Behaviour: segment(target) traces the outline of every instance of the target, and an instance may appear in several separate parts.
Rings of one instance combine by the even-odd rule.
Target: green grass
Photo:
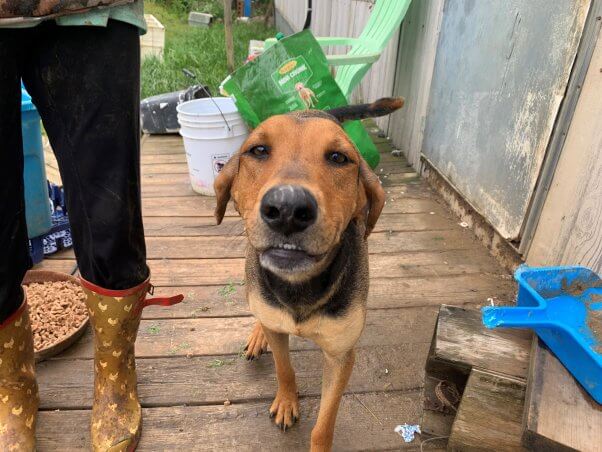
[[[166,39],[163,62],[154,57],[146,57],[142,63],[141,82],[141,94],[142,98],[162,93],[183,89],[195,83],[183,74],[182,69],[186,68],[196,74],[198,82],[208,85],[213,95],[219,95],[218,86],[228,74],[226,60],[224,30],[223,23],[217,22],[206,28],[189,27],[187,23],[187,11],[182,7],[173,5],[177,1],[167,2],[146,0],[145,5],[145,13],[154,15],[166,28]],[[263,40],[274,35],[276,30],[264,26],[263,21],[244,23],[233,23],[235,63],[238,66],[242,65],[247,55],[249,39]]]

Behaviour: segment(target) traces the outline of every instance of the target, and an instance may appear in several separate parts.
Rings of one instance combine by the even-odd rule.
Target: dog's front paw
[[[244,355],[247,360],[251,360],[259,358],[267,349],[268,343],[263,331],[261,323],[257,321],[249,337],[248,337],[246,346],[244,350]]]
[[[296,392],[283,392],[279,391],[274,400],[269,411],[270,417],[274,419],[275,424],[284,431],[291,427],[298,420],[299,414],[299,407],[298,396]]]

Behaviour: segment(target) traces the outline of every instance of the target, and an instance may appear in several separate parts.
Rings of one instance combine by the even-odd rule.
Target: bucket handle
[[[224,121],[225,122],[227,131],[230,136],[233,133],[231,128],[223,113],[218,105],[212,96],[202,83],[200,83],[200,87],[211,100],[218,110]],[[185,75],[195,80],[197,79],[196,75],[191,71],[185,68],[182,70]]]
[[[224,131],[227,137],[231,137],[234,136],[234,130],[232,128],[231,129],[227,123],[225,127],[224,125]]]

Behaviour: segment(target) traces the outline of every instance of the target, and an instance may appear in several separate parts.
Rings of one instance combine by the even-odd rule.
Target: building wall
[[[518,240],[560,105],[566,88],[589,7],[590,0],[533,0],[528,2],[521,0],[456,0],[445,2],[432,81],[422,152],[429,161],[506,240]]]
[[[595,48],[577,105],[543,210],[527,259],[529,265],[586,265],[602,275],[602,33],[599,33]]]
[[[313,0],[313,9],[311,29],[315,36],[326,36],[359,37],[368,19],[375,0]],[[392,95],[397,55],[397,45],[399,41],[399,33],[395,33],[380,58],[373,66],[351,97],[353,102],[367,102]],[[306,17],[305,0],[274,0],[278,18],[277,25],[283,20],[287,22],[289,27],[294,31],[301,31]],[[378,125],[386,131],[389,125],[389,117],[377,118]],[[329,53],[338,54],[345,53],[347,49],[342,47],[324,49]],[[287,25],[278,27],[283,31],[287,31]]]
[[[393,95],[405,97],[406,102],[403,108],[392,115],[389,122],[388,134],[391,138],[395,146],[405,152],[407,159],[414,168],[419,169],[429,97],[443,10],[444,0],[414,0],[410,5],[401,29],[397,58]]]

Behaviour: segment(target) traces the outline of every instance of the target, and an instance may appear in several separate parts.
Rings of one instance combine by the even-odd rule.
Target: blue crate
[[[533,268],[521,265],[514,274],[519,286],[517,307],[482,307],[483,323],[487,328],[504,327],[532,328],[597,403],[602,404],[602,279],[588,268],[574,266]]]
[[[48,196],[40,121],[40,117],[27,92],[22,86],[21,111],[21,119],[24,161],[24,170],[23,174],[24,180],[26,220],[29,238],[34,238],[42,235],[49,231],[52,226],[50,204]]]

